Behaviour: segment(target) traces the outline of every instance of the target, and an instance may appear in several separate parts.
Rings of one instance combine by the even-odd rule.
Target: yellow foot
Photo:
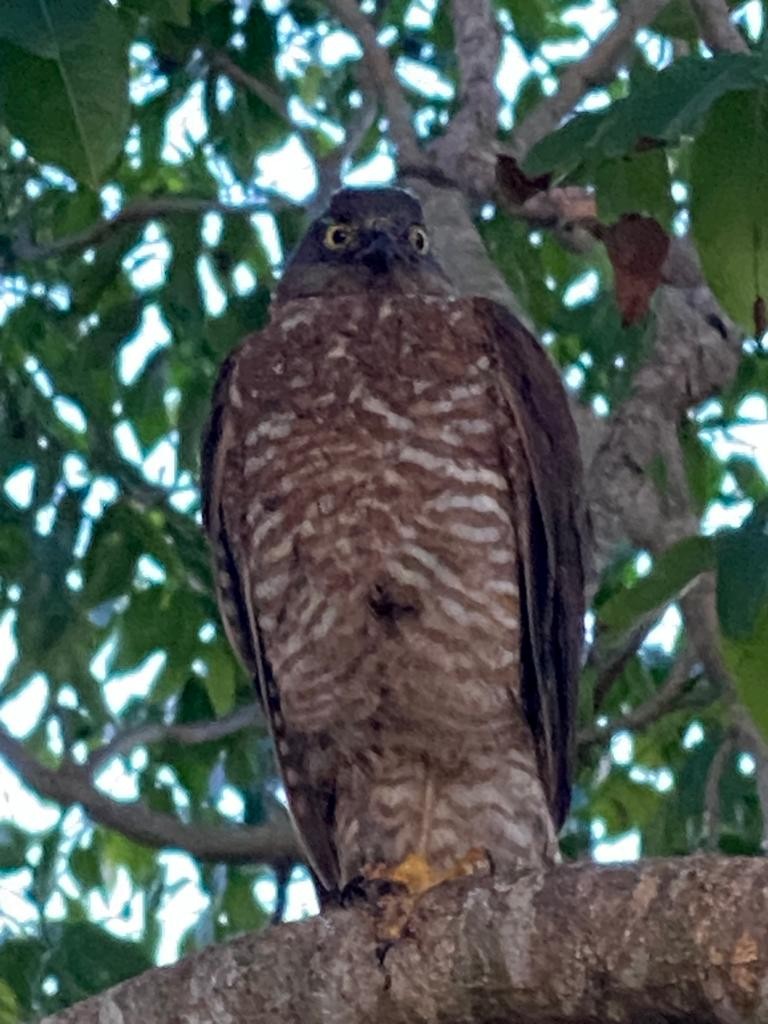
[[[404,885],[410,895],[419,896],[435,886],[449,880],[490,871],[490,860],[486,852],[479,848],[473,848],[462,858],[448,868],[437,868],[432,866],[422,854],[411,853],[399,864],[393,867],[378,865],[364,873],[368,879],[384,879]]]
[[[491,863],[488,853],[478,848],[474,848],[449,868],[434,868],[422,854],[411,853],[399,864],[394,866],[376,865],[364,871],[364,877],[370,880],[385,880],[401,885],[406,891],[380,897],[378,903],[380,918],[377,934],[380,941],[389,942],[396,941],[402,937],[411,914],[419,898],[430,889],[444,882],[480,873],[490,873]]]

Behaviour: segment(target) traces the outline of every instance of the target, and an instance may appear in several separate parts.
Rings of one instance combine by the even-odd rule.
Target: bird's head
[[[432,253],[420,202],[408,192],[395,188],[346,189],[335,192],[327,210],[312,224],[290,260],[277,291],[278,300],[321,295],[325,297],[372,290],[410,294],[450,294],[454,290]]]

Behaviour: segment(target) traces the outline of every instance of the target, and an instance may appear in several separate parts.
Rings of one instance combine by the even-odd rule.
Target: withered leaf
[[[506,201],[516,206],[520,206],[532,196],[547,189],[550,183],[551,175],[547,173],[534,177],[530,177],[524,174],[515,158],[504,154],[499,154],[497,159],[496,172],[497,183],[502,194]]]
[[[636,214],[624,214],[616,223],[607,226],[601,225],[595,233],[604,243],[614,271],[616,297],[624,326],[636,323],[646,315],[653,294],[661,281],[663,264],[666,258],[670,241],[668,235],[654,218]]]
[[[766,308],[766,300],[762,295],[758,295],[755,300],[753,307],[753,315],[756,337],[761,338],[768,329],[768,312]]]

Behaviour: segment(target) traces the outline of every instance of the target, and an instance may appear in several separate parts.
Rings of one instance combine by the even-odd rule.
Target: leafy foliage
[[[188,826],[266,823],[279,809],[268,739],[260,726],[205,742],[182,742],[170,727],[203,726],[252,703],[252,685],[233,658],[218,620],[199,520],[197,449],[217,366],[243,335],[262,326],[279,265],[306,225],[299,164],[327,170],[343,157],[371,176],[387,147],[386,122],[371,116],[348,154],[342,140],[359,129],[364,102],[355,69],[357,47],[315,0],[247,4],[224,0],[4,0],[0,25],[0,665],[0,721],[43,766],[89,765],[92,782],[119,801],[135,800]],[[766,359],[758,337],[746,346],[738,376],[716,406],[694,410],[679,427],[689,491],[709,534],[680,539],[645,568],[645,552],[623,549],[602,576],[595,600],[595,641],[584,672],[577,791],[562,846],[568,856],[589,856],[598,843],[634,836],[646,854],[686,853],[708,844],[727,852],[758,853],[762,829],[752,767],[740,749],[719,764],[720,819],[714,835],[707,834],[706,782],[731,726],[723,694],[691,664],[672,709],[627,732],[624,717],[663,695],[686,643],[670,623],[677,597],[705,570],[716,569],[723,652],[745,706],[768,735],[768,593],[764,464],[747,445],[735,452],[724,443],[768,391]],[[172,930],[182,953],[269,920],[259,881],[272,880],[282,900],[292,865],[192,864],[92,822],[78,810],[41,805],[32,824],[9,773],[0,777],[16,801],[0,828],[0,1005],[0,1024],[54,1010],[177,952],[165,941]],[[535,147],[524,169],[596,191],[596,214],[605,226],[642,214],[674,232],[690,217],[704,270],[726,310],[749,329],[757,299],[766,295],[765,52],[684,57],[659,71],[638,43],[628,58],[629,76],[599,94],[604,109],[579,113]],[[660,255],[631,325],[614,296],[614,269],[604,247],[563,244],[557,235],[493,205],[477,221],[484,242],[583,403],[602,415],[620,406],[648,352]],[[458,73],[449,5],[440,0],[433,17],[420,5],[395,0],[374,6],[424,139],[438,137],[455,110]],[[496,5],[506,38],[526,55],[524,82],[503,111],[501,136],[551,88],[553,43],[585,39],[567,0],[502,0]],[[693,37],[689,4],[671,3],[654,29],[666,37]],[[654,460],[643,467],[648,485],[665,495],[672,468]],[[664,614],[667,631],[627,640]]]

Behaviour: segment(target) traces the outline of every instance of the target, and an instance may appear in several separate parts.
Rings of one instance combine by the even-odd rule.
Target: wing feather
[[[522,691],[526,711],[534,735],[541,770],[557,827],[563,823],[570,800],[577,688],[580,671],[584,613],[584,544],[586,529],[578,437],[559,374],[537,339],[508,311],[490,299],[473,299],[477,316],[486,325],[489,341],[489,354],[499,373],[501,396],[520,433],[531,484],[522,491],[510,481],[512,489],[522,501],[520,531],[523,539],[521,563],[522,643]],[[511,458],[505,456],[511,473]]]
[[[249,574],[247,552],[242,551],[236,520],[242,511],[242,503],[250,504],[256,500],[256,494],[232,493],[233,482],[242,480],[236,414],[230,401],[230,390],[237,373],[237,349],[222,365],[214,390],[212,411],[203,435],[201,454],[201,482],[203,501],[203,522],[213,553],[215,592],[226,634],[233,648],[256,684],[273,741],[278,766],[288,798],[290,811],[309,863],[326,890],[335,888],[338,877],[337,857],[331,841],[334,792],[312,786],[306,762],[309,752],[304,741],[287,731],[281,711],[279,689],[273,675],[252,597],[254,590]]]

